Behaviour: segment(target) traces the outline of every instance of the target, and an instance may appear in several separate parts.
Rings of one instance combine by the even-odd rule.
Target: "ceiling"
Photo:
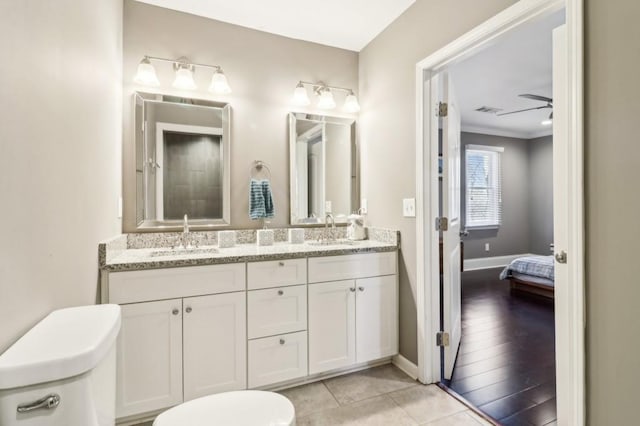
[[[363,48],[411,5],[415,0],[331,0],[272,0],[266,1],[242,0],[137,0],[153,5],[188,13],[288,37],[359,52]]]
[[[471,57],[463,60],[449,69],[462,117],[462,130],[471,132],[523,138],[527,139],[552,134],[552,126],[543,126],[541,122],[549,117],[551,109],[544,109],[499,117],[494,114],[475,111],[479,107],[485,106],[499,108],[505,112],[545,105],[543,102],[525,99],[517,95],[526,93],[552,97],[552,30],[564,23],[564,11],[561,11],[506,34],[492,45]]]

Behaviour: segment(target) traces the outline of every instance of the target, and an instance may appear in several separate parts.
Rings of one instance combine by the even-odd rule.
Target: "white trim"
[[[584,299],[584,241],[583,117],[583,0],[521,0],[418,63],[416,67],[416,180],[417,216],[416,231],[418,344],[418,378],[423,383],[437,383],[440,373],[440,351],[435,345],[435,333],[439,325],[439,267],[436,232],[432,221],[438,215],[437,172],[437,144],[430,142],[437,139],[438,124],[434,117],[437,95],[432,88],[432,78],[437,79],[437,73],[452,63],[477,52],[500,36],[524,23],[566,8],[568,45],[567,59],[569,64],[567,93],[569,99],[568,136],[569,165],[567,169],[570,191],[568,198],[572,214],[566,251],[570,254],[568,289],[569,298],[556,297],[556,329],[565,337],[556,340],[556,375],[558,386],[558,423],[565,425],[581,425],[585,424]]]
[[[552,129],[548,126],[536,132],[519,132],[514,130],[493,128],[475,125],[463,125],[461,127],[462,132],[467,133],[471,133],[503,137],[515,138],[517,139],[528,140],[552,135]]]
[[[534,256],[534,254],[528,253],[524,253],[526,254],[521,254],[498,256],[480,258],[464,259],[464,271],[470,271],[495,268],[507,266],[514,260],[521,257]]]
[[[473,144],[469,144],[465,146],[465,150],[489,151],[494,152],[500,152],[500,153],[504,152],[504,147],[499,146],[479,145]]]
[[[417,365],[410,361],[406,358],[400,354],[398,354],[392,358],[392,364],[396,366],[410,377],[415,380],[418,378],[418,369]]]

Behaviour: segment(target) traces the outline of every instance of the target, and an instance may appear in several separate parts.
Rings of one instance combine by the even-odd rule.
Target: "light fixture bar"
[[[322,82],[318,82],[316,83],[304,81],[300,80],[298,84],[313,86],[311,87],[315,90],[326,88],[333,90],[337,90],[349,93],[350,93],[354,91],[352,89],[335,86],[333,86],[327,85]]]
[[[217,65],[202,64],[198,63],[194,63],[181,60],[186,58],[171,59],[151,56],[145,55],[144,58],[157,61],[165,62],[182,65],[193,66],[208,68],[218,70],[222,70],[221,66]]]

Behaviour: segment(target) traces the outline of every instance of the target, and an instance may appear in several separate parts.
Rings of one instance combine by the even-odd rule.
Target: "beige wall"
[[[0,97],[0,224],[0,352],[53,309],[96,302],[98,275],[97,242],[120,232],[120,221],[117,217],[117,200],[120,194],[121,118],[121,57],[122,1],[24,0],[0,2]]]
[[[361,105],[360,122],[362,158],[362,197],[367,198],[370,222],[374,225],[400,229],[402,237],[400,291],[400,352],[413,362],[417,362],[416,296],[416,256],[415,219],[402,217],[402,198],[415,197],[415,66],[417,62],[515,2],[511,0],[462,0],[454,1],[419,0],[360,52],[359,78]]]
[[[586,264],[587,290],[587,411],[590,426],[638,424],[640,369],[640,333],[638,329],[638,317],[640,301],[640,281],[636,267],[640,234],[640,188],[638,118],[640,114],[640,85],[638,81],[640,58],[638,54],[640,3],[636,0],[586,0],[586,76],[585,87],[586,103],[585,118],[587,259]]]
[[[201,69],[196,70],[196,82],[200,89],[194,92],[181,93],[187,96],[210,99],[232,103],[231,176],[231,223],[234,228],[258,227],[248,216],[248,185],[250,166],[253,160],[264,160],[271,168],[276,216],[271,223],[276,226],[288,225],[289,220],[288,134],[287,113],[293,110],[320,113],[312,108],[293,108],[290,102],[295,86],[299,80],[317,81],[322,80],[329,84],[357,89],[358,83],[358,53],[287,38],[187,14],[159,8],[130,0],[124,0],[124,100],[125,200],[134,200],[133,187],[125,183],[133,181],[133,167],[130,163],[133,151],[131,133],[132,95],[135,90],[149,91],[147,87],[133,86],[132,80],[138,63],[144,55],[176,58],[184,55],[194,62],[222,65],[234,92],[228,96],[214,96],[207,91],[212,71]],[[170,64],[157,64],[156,69],[162,86],[156,90],[166,93],[178,93],[170,86],[174,76]],[[134,203],[128,203],[125,213],[125,229],[131,230],[134,226]],[[344,95],[335,94],[337,105],[343,103]]]

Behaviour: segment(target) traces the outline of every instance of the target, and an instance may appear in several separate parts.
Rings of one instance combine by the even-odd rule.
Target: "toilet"
[[[120,327],[120,306],[106,304],[63,309],[52,312],[36,325],[0,356],[0,426],[113,426],[115,422],[115,388],[116,366],[115,343]]]
[[[186,402],[164,412],[155,419],[152,426],[215,426],[219,425],[230,426],[295,426],[295,410],[293,405],[285,396],[272,392],[253,390],[227,392],[203,397]]]

